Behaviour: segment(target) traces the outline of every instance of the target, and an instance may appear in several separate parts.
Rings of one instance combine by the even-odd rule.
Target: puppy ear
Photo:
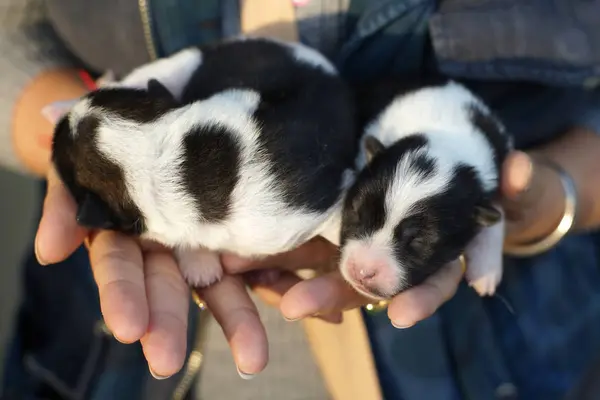
[[[378,139],[373,136],[367,135],[364,140],[364,144],[367,162],[370,163],[374,157],[385,149],[385,147]]]
[[[79,100],[79,98],[75,99],[54,102],[45,106],[41,111],[42,115],[52,124],[57,124],[60,119],[67,114],[70,110]]]
[[[149,94],[162,98],[168,99],[171,101],[176,102],[176,100],[169,90],[160,82],[156,79],[153,78],[148,81],[147,89]]]
[[[110,217],[111,213],[109,207],[97,196],[90,192],[87,192],[84,196],[82,201],[79,205],[76,218],[78,223],[83,226],[90,229],[112,229],[114,225]]]
[[[486,204],[481,204],[476,207],[476,220],[478,224],[484,227],[488,227],[493,225],[499,222],[502,217],[502,213],[491,203],[484,203]]]

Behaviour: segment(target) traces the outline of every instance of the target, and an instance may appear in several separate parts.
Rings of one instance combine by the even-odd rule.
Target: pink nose
[[[350,277],[355,281],[367,285],[376,278],[378,274],[380,269],[385,268],[381,264],[372,261],[370,262],[357,262],[357,260],[349,260],[348,265],[348,272]]]
[[[359,268],[358,271],[358,276],[361,281],[365,281],[370,280],[376,276],[377,274],[377,270],[373,266],[369,266],[367,267]]]
[[[393,291],[399,283],[398,276],[393,265],[386,259],[368,252],[361,252],[352,256],[347,259],[346,264],[341,267],[346,269],[346,274],[353,286],[360,288],[363,290],[377,295]]]

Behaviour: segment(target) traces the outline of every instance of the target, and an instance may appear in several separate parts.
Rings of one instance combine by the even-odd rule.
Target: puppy
[[[223,275],[218,252],[229,252],[245,257],[262,257],[289,250],[319,234],[336,242],[339,238],[339,213],[344,191],[351,181],[357,142],[352,94],[331,63],[319,53],[303,45],[263,39],[240,39],[186,50],[136,69],[119,82],[109,84],[80,99],[57,124],[54,136],[52,160],[61,178],[78,205],[77,218],[80,224],[93,229],[110,229],[158,242],[174,249],[184,276],[190,285],[200,287],[211,285]]]
[[[386,81],[358,90],[361,122],[365,127],[356,164],[360,172],[348,192],[343,209],[341,239],[341,271],[346,280],[360,293],[376,299],[389,298],[411,287],[419,284],[446,264],[455,260],[465,251],[468,264],[467,279],[480,295],[492,295],[502,277],[502,250],[505,218],[497,204],[501,165],[512,146],[512,141],[499,121],[481,100],[459,83],[442,79],[429,82]]]

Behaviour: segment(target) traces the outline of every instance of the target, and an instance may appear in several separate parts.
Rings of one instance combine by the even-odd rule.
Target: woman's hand
[[[48,177],[48,189],[36,239],[36,254],[40,263],[45,264],[60,262],[70,255],[89,236],[88,245],[93,273],[98,287],[102,312],[106,323],[116,339],[124,343],[130,343],[140,340],[151,370],[157,377],[167,377],[177,372],[182,366],[185,358],[186,338],[190,292],[181,275],[172,254],[159,246],[142,248],[136,240],[114,232],[103,231],[92,234],[79,226],[75,219],[76,208],[75,203],[52,169]],[[231,347],[236,364],[243,374],[250,375],[258,373],[266,366],[268,355],[266,334],[255,308],[240,277],[226,276],[221,282],[199,293],[223,329]]]
[[[257,293],[270,304],[278,306],[286,319],[293,320],[319,315],[330,321],[338,321],[342,311],[370,303],[366,299],[353,290],[343,279],[340,273],[336,271],[304,281],[289,271],[306,268],[319,270],[321,266],[334,264],[338,249],[324,240],[316,239],[293,251],[258,262],[253,262],[231,256],[223,257],[226,271],[231,274],[279,267],[283,270],[277,275],[270,272],[268,278],[264,279],[265,272],[253,272],[256,276],[254,286]],[[503,166],[501,188],[504,198],[502,203],[507,215],[507,240],[516,242],[535,238],[552,232],[560,220],[564,206],[564,196],[559,178],[553,170],[537,163],[526,153],[516,151],[509,155]],[[433,314],[442,304],[453,296],[462,277],[462,270],[459,261],[448,265],[420,285],[403,292],[392,299],[388,307],[388,315],[393,325],[400,328],[409,327]]]

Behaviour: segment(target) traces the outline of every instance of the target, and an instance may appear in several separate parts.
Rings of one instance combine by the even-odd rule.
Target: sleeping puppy
[[[501,166],[512,145],[512,139],[507,135],[503,126],[480,99],[460,84],[449,80],[437,79],[429,82],[388,80],[358,90],[359,111],[364,129],[357,166],[360,171],[345,200],[343,212],[341,239],[342,246],[341,271],[346,280],[358,291],[367,296],[378,299],[391,297],[422,282],[446,264],[455,260],[464,252],[469,266],[465,277],[480,295],[493,295],[502,275],[502,250],[504,235],[504,216],[497,204]]]
[[[207,286],[221,278],[222,271],[218,252],[229,252],[245,257],[262,257],[289,250],[319,234],[336,242],[339,237],[339,211],[344,191],[351,180],[357,146],[352,95],[333,67],[321,54],[302,45],[263,39],[239,39],[202,47],[185,49],[174,55],[139,68],[118,82],[99,89],[82,98],[57,124],[54,136],[52,160],[62,180],[78,204],[77,218],[80,224],[92,229],[110,229],[161,243],[174,250],[185,278],[192,286]]]

